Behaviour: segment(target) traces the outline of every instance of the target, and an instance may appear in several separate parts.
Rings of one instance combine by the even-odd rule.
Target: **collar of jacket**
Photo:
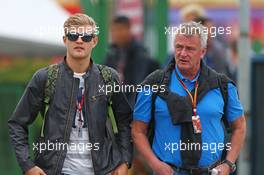
[[[88,77],[88,76],[94,72],[99,73],[99,71],[97,67],[93,62],[93,60],[91,57],[90,61],[90,65],[86,72],[86,73],[83,77],[84,79]],[[67,63],[66,58],[68,57],[64,56],[64,58],[62,62],[63,67],[64,67],[66,72],[72,76],[73,76],[74,72],[73,71],[69,66]]]

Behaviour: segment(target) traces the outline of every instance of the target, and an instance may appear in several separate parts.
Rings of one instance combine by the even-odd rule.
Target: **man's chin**
[[[178,68],[183,69],[190,69],[190,65],[187,63],[179,63],[178,66]]]
[[[183,72],[189,72],[191,69],[189,65],[185,64],[182,64],[177,66],[180,71]]]
[[[88,57],[88,55],[80,54],[73,54],[73,56],[72,54],[73,58],[78,59],[84,59]]]

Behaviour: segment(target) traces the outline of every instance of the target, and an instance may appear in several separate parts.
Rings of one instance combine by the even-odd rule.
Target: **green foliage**
[[[30,80],[32,76],[37,70],[50,64],[51,62],[51,58],[11,58],[13,59],[7,58],[0,58],[0,83],[26,83]]]

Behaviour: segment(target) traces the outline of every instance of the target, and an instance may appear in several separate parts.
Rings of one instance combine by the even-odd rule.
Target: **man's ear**
[[[202,59],[205,55],[207,50],[208,49],[204,48],[202,49],[201,50],[201,57]]]
[[[92,40],[92,46],[93,48],[97,45],[98,41],[98,37],[96,35]]]
[[[63,43],[66,44],[66,36],[63,36]]]

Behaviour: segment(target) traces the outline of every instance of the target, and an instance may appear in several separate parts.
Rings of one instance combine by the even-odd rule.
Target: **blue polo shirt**
[[[189,143],[182,143],[180,139],[181,131],[181,125],[172,125],[171,119],[166,102],[159,97],[158,96],[155,102],[155,123],[154,138],[152,148],[155,155],[165,162],[171,163],[177,166],[181,166],[182,164],[180,153],[180,149],[201,149],[202,151],[199,167],[206,167],[210,165],[221,158],[222,151],[224,148],[224,127],[221,121],[223,112],[224,102],[219,87],[208,92],[197,105],[197,113],[200,117],[202,128],[202,144],[200,148],[194,146]],[[152,92],[146,91],[138,94],[133,116],[134,120],[142,121],[147,123],[150,122],[151,116],[151,98]],[[228,94],[227,111],[226,116],[228,121],[230,122],[234,121],[243,115],[243,109],[238,97],[237,89],[232,83],[228,83]],[[177,78],[175,72],[176,71],[189,90],[190,91],[194,88],[195,82],[198,78],[199,74],[192,80],[186,79],[179,71],[177,67],[176,67],[172,74],[169,86],[170,90],[182,96],[186,96],[187,94]],[[230,149],[230,144],[226,146]]]

